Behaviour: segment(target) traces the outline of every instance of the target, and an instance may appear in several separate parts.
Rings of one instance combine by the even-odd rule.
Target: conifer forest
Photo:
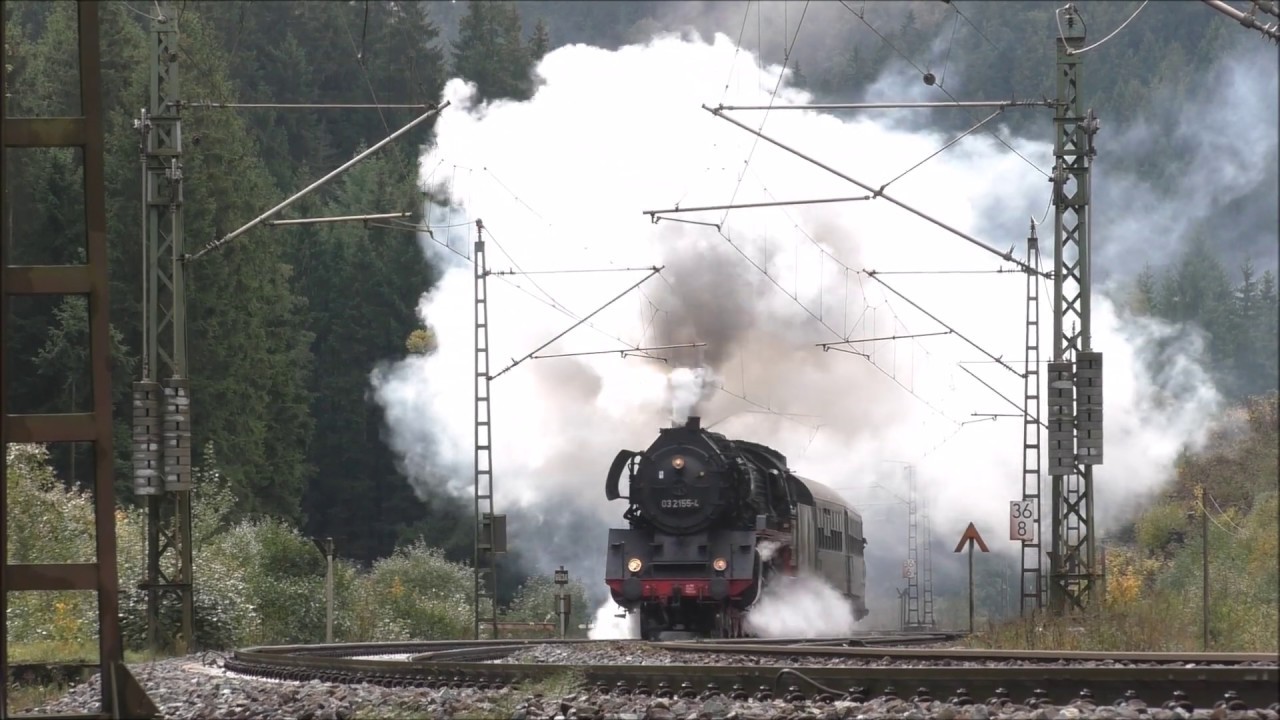
[[[471,497],[409,482],[418,469],[395,447],[371,378],[408,358],[434,352],[435,337],[418,310],[446,272],[418,234],[380,222],[259,227],[192,266],[186,278],[196,491],[197,594],[198,632],[207,647],[262,641],[316,641],[323,633],[323,606],[307,605],[325,569],[309,538],[333,538],[339,558],[340,639],[467,635],[470,597],[473,530]],[[1053,13],[1049,3],[961,1],[962,18],[946,3],[787,2],[787,31],[794,32],[803,7],[811,15],[794,41],[782,28],[759,30],[752,2],[354,2],[185,0],[174,3],[181,35],[186,237],[196,247],[226,234],[422,114],[409,105],[439,104],[453,78],[474,84],[473,103],[518,103],[546,90],[536,68],[579,43],[615,51],[664,33],[710,41],[713,32],[780,63],[784,43],[792,43],[789,84],[822,103],[886,97],[885,79],[907,73],[913,93],[924,86],[911,66],[949,67],[970,98],[1053,97]],[[1230,56],[1260,63],[1246,78],[1276,75],[1270,42],[1196,1],[1155,3],[1088,57],[1088,103],[1102,119],[1094,201],[1130,237],[1093,257],[1094,294],[1114,304],[1120,328],[1167,327],[1135,361],[1157,367],[1193,344],[1220,400],[1205,424],[1236,417],[1243,431],[1219,431],[1182,453],[1171,478],[1139,506],[1115,510],[1113,597],[1197,589],[1183,547],[1180,510],[1207,476],[1221,481],[1214,498],[1231,524],[1215,542],[1255,576],[1242,572],[1238,596],[1275,614],[1277,320],[1276,117],[1240,112],[1231,125],[1196,128],[1205,92]],[[140,578],[144,520],[131,484],[130,401],[142,358],[142,232],[138,133],[132,125],[149,94],[149,4],[134,0],[101,5],[116,491],[119,506],[122,590]],[[35,413],[89,407],[88,316],[83,298],[15,300],[5,348],[8,376],[31,379],[8,388],[12,413]],[[11,263],[72,264],[83,257],[82,167],[76,154],[47,151],[6,155],[7,237],[42,239],[11,246]],[[72,114],[75,110],[75,3],[5,1],[7,113],[11,116]],[[426,225],[422,160],[437,138],[432,119],[294,205],[287,215],[298,218],[406,211]],[[84,445],[10,451],[10,498],[44,518],[87,512],[93,458]],[[514,541],[499,565],[499,599],[508,616],[543,621],[551,588],[539,563]],[[1120,189],[1106,174],[1117,165],[1150,186],[1230,199],[1170,221],[1139,201],[1117,206]],[[1200,184],[1211,138],[1228,145],[1269,136],[1259,177],[1221,169]],[[1123,23],[1137,3],[1079,0],[1093,42]],[[1008,113],[1001,131],[1009,140],[1051,138],[1048,116]],[[604,586],[587,573],[574,574],[575,623],[587,623]],[[953,135],[973,124],[967,115],[902,116],[901,126]],[[1244,648],[1276,646],[1267,638],[1223,615],[1221,642]],[[18,603],[12,633],[37,641],[45,611]],[[225,108],[218,103],[376,104],[374,109]],[[121,606],[127,635],[136,647],[144,636],[139,596]],[[609,457],[592,458],[602,473],[583,494],[601,495]],[[605,556],[604,538],[589,535],[583,553]],[[34,557],[39,547],[14,539],[9,553]],[[424,588],[437,588],[443,609],[421,604]],[[70,524],[61,530],[69,547],[85,541]],[[716,262],[748,265],[726,247]],[[1192,389],[1166,386],[1162,403]],[[504,242],[518,228],[495,227]],[[1052,222],[1040,237],[1051,249]],[[259,597],[254,610],[235,598]],[[1097,248],[1112,241],[1095,229]],[[534,129],[520,143],[541,143]]]

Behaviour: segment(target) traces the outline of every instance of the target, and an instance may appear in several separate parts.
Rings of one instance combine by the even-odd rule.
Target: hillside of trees
[[[203,448],[216,447],[218,476],[226,480],[226,526],[278,521],[308,537],[334,537],[340,555],[365,568],[415,541],[442,549],[444,562],[470,560],[471,505],[446,496],[416,497],[383,438],[383,416],[369,395],[369,371],[406,354],[409,337],[420,328],[415,305],[438,279],[411,232],[351,224],[259,229],[193,263],[189,279],[189,325],[196,464],[208,465]],[[483,98],[526,98],[537,89],[531,68],[545,53],[571,41],[613,46],[640,39],[669,21],[699,27],[698,13],[725,4],[740,23],[744,3],[689,3],[676,18],[678,3],[480,2],[442,3],[284,2],[178,2],[182,96],[188,101],[306,103],[438,103],[445,80],[458,75],[475,83]],[[964,3],[967,21],[956,20],[945,3],[887,3],[866,12],[884,41],[837,3],[813,3],[815,40],[797,46],[804,79],[821,98],[864,98],[880,72],[904,55],[934,69],[942,62],[930,40],[955,22],[959,28],[952,53],[963,60],[966,95],[994,97],[1051,95],[1051,27],[1040,2]],[[197,246],[226,234],[412,119],[414,110],[188,109],[184,111],[187,243]],[[130,385],[139,375],[142,318],[138,136],[131,124],[148,97],[149,65],[145,5],[107,2],[101,6],[111,298],[118,498],[132,504],[129,456]],[[1207,241],[1130,280],[1129,311],[1175,321],[1205,334],[1221,389],[1234,402],[1276,389],[1276,280],[1273,268],[1225,263]],[[1130,122],[1158,93],[1177,93],[1230,47],[1261,40],[1191,1],[1135,25],[1108,43],[1108,71],[1091,74],[1093,104],[1115,122]],[[69,411],[89,406],[84,302],[16,299],[6,347],[13,412]],[[33,150],[9,153],[5,192],[12,263],[70,263],[83,257],[79,157],[68,150]],[[74,2],[6,2],[5,68],[10,115],[55,115],[75,110]],[[290,209],[291,217],[420,210],[417,155],[433,139],[430,121]],[[87,487],[90,465],[87,448],[54,447],[50,470],[70,487]],[[1130,4],[1086,0],[1077,3],[1098,28],[1114,28],[1131,12]],[[507,557],[499,596],[510,601],[525,573],[518,551]],[[1157,159],[1149,172],[1167,172]]]

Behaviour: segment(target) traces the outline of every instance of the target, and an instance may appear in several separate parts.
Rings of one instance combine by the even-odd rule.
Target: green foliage
[[[235,574],[243,590],[239,599],[250,612],[249,622],[240,630],[243,641],[250,643],[275,642],[295,643],[312,642],[323,638],[324,608],[323,582],[325,561],[318,549],[294,529],[274,519],[242,522],[216,538],[210,555]]]
[[[1203,528],[1207,523],[1209,550],[1209,650],[1275,652],[1277,648],[1275,629],[1280,620],[1280,504],[1276,449],[1280,439],[1276,393],[1251,398],[1217,418],[1207,446],[1197,453],[1185,455],[1165,496],[1137,518],[1136,546],[1108,548],[1106,603],[1086,615],[1057,619],[1036,618],[989,627],[987,637],[974,640],[988,646],[1046,649],[1150,650],[1199,650],[1202,642]]]
[[[451,498],[416,499],[382,440],[382,413],[367,397],[368,373],[382,361],[431,347],[418,334],[417,300],[436,280],[412,233],[371,226],[329,225],[254,231],[190,266],[188,319],[197,463],[205,469],[196,489],[197,625],[201,644],[220,647],[254,638],[320,638],[324,608],[315,600],[319,555],[305,537],[335,537],[340,551],[364,567],[419,534],[444,553],[412,544],[387,562],[466,571],[447,561],[470,552],[470,516]],[[631,30],[667,11],[664,2],[522,4],[534,28],[526,37],[514,3],[408,4],[189,2],[178,8],[182,89],[186,99],[296,103],[437,102],[445,76],[446,54],[434,17],[461,16],[447,54],[455,72],[477,84],[482,99],[525,98],[534,90],[531,66],[556,44],[587,40],[607,44],[635,39]],[[375,111],[195,110],[184,112],[187,245],[192,249],[229,231],[414,117],[412,109]],[[129,501],[129,386],[141,364],[140,197],[134,117],[149,93],[148,20],[120,2],[101,8],[113,376],[118,493]],[[1274,273],[1242,268],[1238,284],[1201,244],[1173,267],[1147,274],[1134,294],[1133,311],[1203,326],[1222,385],[1234,399],[1276,388],[1277,303]],[[1158,93],[1184,98],[1189,81],[1243,34],[1189,3],[1151,12],[1093,53],[1115,71],[1089,75],[1090,102],[1112,126],[1126,124]],[[75,151],[19,151],[8,159],[6,216],[14,262],[71,263],[83,258],[82,170]],[[1051,10],[1027,3],[998,3],[968,14],[982,34],[960,25],[951,73],[971,97],[1051,96],[1052,31],[1042,22]],[[6,336],[13,412],[57,412],[87,397],[83,376],[84,300],[37,298],[16,310]],[[9,113],[67,115],[77,111],[74,2],[8,2],[5,59]],[[15,534],[12,555],[89,558],[92,550],[87,499],[61,487],[87,484],[89,470],[61,446],[21,466],[13,516],[31,524]],[[417,149],[430,139],[430,122],[289,209],[297,217],[418,209]],[[388,569],[360,574],[355,563],[337,563],[338,635],[371,639],[423,632],[444,636],[462,626],[448,590],[432,612],[407,606],[385,617],[375,613]],[[898,55],[850,17],[847,50],[804,60],[814,90],[855,100]],[[1247,446],[1199,467],[1216,497],[1245,528],[1262,501],[1238,480],[1275,464],[1275,448],[1236,438]],[[133,588],[145,564],[145,520],[137,511],[122,511],[118,527],[123,616],[131,643],[142,642],[145,597]],[[927,37],[943,37],[953,9],[934,3],[884,22],[868,15],[889,40],[918,63],[928,64]],[[69,637],[92,619],[92,605],[69,594],[54,601],[23,595],[13,611],[30,639],[52,626]],[[1094,37],[1128,17],[1128,5],[1081,0]],[[537,584],[524,589],[511,616],[534,617],[543,604]],[[1153,510],[1144,542],[1153,545],[1174,523],[1172,510]],[[165,604],[165,624],[177,627],[176,607]],[[1035,117],[1028,113],[1009,118],[1014,130]],[[1254,543],[1247,562],[1270,557]],[[37,527],[55,534],[48,544],[33,534]]]
[[[48,466],[48,453],[43,447],[12,444],[5,447],[7,470],[5,478],[10,517],[16,521],[10,524],[6,563],[46,563],[91,562],[94,558],[91,498],[82,492],[64,489]],[[6,620],[11,643],[47,643],[58,649],[72,651],[79,648],[85,632],[95,626],[96,600],[90,592],[59,592],[55,593],[16,593],[9,596]]]
[[[368,563],[393,551],[401,530],[432,514],[431,507],[418,500],[382,439],[383,413],[368,393],[370,370],[390,358],[404,357],[406,336],[422,324],[416,315],[417,298],[436,278],[413,234],[385,228],[354,225],[329,225],[297,229],[288,240],[299,274],[297,286],[308,297],[307,324],[315,333],[311,348],[316,364],[309,414],[315,419],[315,437],[307,459],[317,471],[304,497],[308,531],[315,536],[331,536],[345,555]],[[413,160],[397,155],[377,155],[351,169],[337,184],[334,197],[313,211],[317,215],[336,215],[356,209],[366,210],[414,208],[420,198],[412,185]]]
[[[516,622],[557,623],[558,619],[556,612],[555,595],[563,590],[553,583],[553,577],[543,575],[529,578],[517,591],[509,607],[502,620]],[[587,602],[585,589],[579,581],[571,581],[564,589],[571,597],[571,612],[569,620],[567,637],[586,637],[585,630],[578,630],[578,625],[585,625],[591,618],[592,609]]]
[[[231,483],[215,467],[203,466],[196,471],[193,556],[196,585],[194,625],[197,648],[226,648],[262,643],[311,643],[325,639],[325,558],[313,542],[287,523],[273,519],[235,521]],[[347,560],[334,562],[335,640],[344,641],[463,638],[472,634],[472,570],[443,558],[443,552],[420,541],[404,546],[363,573]],[[93,560],[92,502],[88,495],[67,487],[51,472],[47,450],[38,446],[16,444],[7,446],[7,489],[13,515],[27,520],[10,526],[9,562],[84,562]],[[11,596],[8,617],[10,640],[16,646],[41,647],[70,659],[90,646],[96,624],[96,602],[92,592],[20,593]],[[116,514],[121,629],[129,649],[142,650],[147,646],[146,593],[135,588],[146,572],[145,513],[120,509]],[[165,599],[161,606],[161,636],[176,637],[182,621],[178,603]],[[205,459],[215,458],[214,448],[205,448]]]
[[[460,20],[458,38],[451,43],[454,73],[474,83],[477,89],[477,100],[484,101],[505,98],[523,100],[531,96],[533,89],[531,73],[532,63],[550,44],[544,25],[541,34],[537,31],[527,47],[522,40],[520,14],[514,3],[505,1],[468,3],[466,15]]]
[[[543,58],[550,49],[551,41],[548,27],[543,19],[540,18],[536,21],[534,30],[529,40],[528,50],[531,61],[535,63]]]
[[[428,640],[467,637],[473,630],[473,575],[470,568],[446,560],[441,550],[416,541],[374,564],[363,583],[357,589],[351,601],[350,640],[392,639],[413,639]]]
[[[1239,400],[1276,389],[1280,338],[1277,334],[1277,317],[1280,313],[1280,303],[1277,299],[1274,274],[1269,270],[1258,277],[1248,262],[1239,269],[1239,283],[1233,287],[1225,269],[1209,249],[1202,235],[1195,239],[1179,259],[1159,273],[1148,267],[1133,282],[1127,304],[1131,312],[1195,327],[1205,331],[1211,371],[1219,388],[1230,399]],[[1167,342],[1182,342],[1179,337]]]
[[[326,226],[285,230],[257,229],[190,265],[187,277],[189,374],[192,378],[194,447],[218,446],[233,505],[220,527],[267,516],[304,524],[309,535],[334,537],[349,554],[365,563],[391,552],[400,536],[445,508],[417,502],[381,438],[381,413],[368,397],[368,373],[380,362],[404,356],[404,338],[421,323],[415,316],[416,301],[436,280],[411,232]],[[180,76],[184,98],[194,100],[359,103],[423,103],[439,101],[445,62],[428,4],[391,4],[192,2],[178,7]],[[413,109],[374,111],[194,110],[183,113],[186,244],[191,251],[225,234],[417,115]],[[130,386],[142,361],[141,202],[137,160],[138,134],[130,125],[149,95],[149,20],[121,3],[101,8],[102,68],[112,323],[117,495],[131,501]],[[75,151],[43,150],[10,154],[5,192],[14,263],[72,263],[83,258],[82,173]],[[65,412],[73,399],[87,404],[82,300],[24,299],[5,338],[12,373],[25,379],[11,393],[12,412]],[[10,114],[74,114],[76,108],[75,3],[6,2],[6,77]],[[309,216],[417,209],[421,204],[416,185],[418,148],[429,139],[430,122],[295,205],[290,211]],[[69,446],[51,450],[55,470],[86,485],[90,464],[73,460]]]
[[[1181,508],[1176,505],[1159,505],[1142,515],[1137,524],[1137,540],[1139,548],[1150,554],[1163,553],[1173,544],[1180,544],[1185,541],[1185,533],[1187,522],[1185,514]]]

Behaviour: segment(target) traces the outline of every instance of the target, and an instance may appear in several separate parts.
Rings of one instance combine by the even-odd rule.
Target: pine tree
[[[1243,397],[1254,393],[1262,379],[1260,375],[1263,350],[1260,344],[1260,326],[1259,290],[1251,262],[1246,261],[1241,268],[1241,283],[1234,289],[1230,324],[1226,330],[1231,334],[1234,376],[1232,385],[1236,396]]]
[[[808,77],[802,71],[798,58],[794,63],[790,85],[795,88],[800,89],[808,89],[809,85]]]
[[[1276,391],[1278,382],[1277,378],[1280,367],[1278,355],[1280,351],[1280,332],[1277,325],[1280,320],[1280,301],[1277,297],[1276,277],[1270,269],[1263,273],[1259,286],[1258,297],[1259,318],[1257,331],[1259,336],[1258,344],[1262,352],[1260,367],[1261,378],[1260,389]]]
[[[549,31],[545,22],[542,18],[539,18],[535,25],[534,31],[529,40],[529,45],[528,50],[531,60],[535,63],[543,58],[550,49],[550,40]]]
[[[532,91],[531,69],[532,63],[530,49],[525,46],[520,34],[520,15],[513,3],[501,2],[469,2],[467,12],[460,22],[457,39],[452,43],[454,72],[476,85],[477,100],[481,102],[503,98],[522,100],[528,98]]]
[[[1131,298],[1130,305],[1132,311],[1141,315],[1159,315],[1159,309],[1157,296],[1158,286],[1157,277],[1148,264],[1139,275],[1135,283],[1135,287]]]

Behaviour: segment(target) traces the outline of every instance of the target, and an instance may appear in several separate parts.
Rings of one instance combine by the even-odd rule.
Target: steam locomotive
[[[849,599],[856,620],[866,616],[864,540],[861,516],[828,487],[790,472],[785,457],[775,449],[701,429],[699,417],[689,417],[685,425],[660,430],[658,438],[643,452],[621,450],[612,463],[606,479],[606,497],[630,502],[623,516],[630,527],[609,530],[605,580],[615,602],[629,612],[638,612],[643,639],[681,637],[743,637],[745,614],[772,580],[781,576],[817,576]],[[624,469],[629,476],[628,496],[622,496],[619,486]]]

